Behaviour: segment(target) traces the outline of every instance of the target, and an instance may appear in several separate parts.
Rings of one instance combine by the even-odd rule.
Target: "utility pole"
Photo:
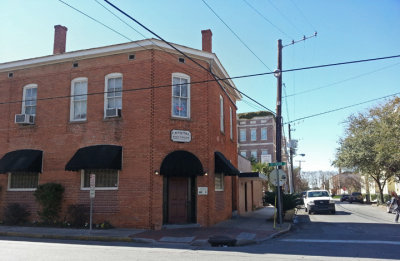
[[[289,178],[290,192],[291,194],[295,192],[294,180],[293,157],[294,152],[293,143],[291,137],[291,126],[292,125],[288,124],[289,138],[290,146],[289,150],[290,162],[290,173]]]
[[[293,40],[290,44],[283,46],[282,44],[282,40],[278,38],[278,59],[277,68],[274,72],[274,74],[277,79],[277,93],[276,116],[276,162],[282,162],[282,117],[281,113],[282,93],[282,48],[308,39],[317,36],[317,32],[315,32],[314,35],[308,37],[304,36],[301,40],[295,41]],[[281,188],[278,180],[277,192],[278,206],[279,224],[282,225],[282,216],[281,193]],[[282,167],[279,164],[277,171]]]

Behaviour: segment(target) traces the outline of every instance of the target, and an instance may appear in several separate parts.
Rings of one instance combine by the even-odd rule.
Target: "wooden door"
[[[188,178],[174,177],[170,177],[168,181],[168,223],[173,224],[182,224],[188,222],[188,211],[187,207],[188,199]]]

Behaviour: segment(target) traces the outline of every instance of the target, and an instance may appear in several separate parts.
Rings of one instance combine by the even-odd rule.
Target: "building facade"
[[[165,224],[197,223],[203,226],[208,226],[228,218],[237,207],[237,147],[236,102],[241,97],[232,81],[216,81],[211,74],[193,62],[195,61],[221,78],[230,78],[216,55],[212,53],[211,30],[202,31],[202,50],[172,44],[187,55],[182,55],[166,43],[153,39],[72,52],[65,52],[66,27],[55,25],[54,54],[48,56],[0,64],[0,126],[0,174],[0,216],[4,216],[4,208],[10,203],[19,203],[26,206],[31,213],[31,220],[36,220],[39,206],[32,195],[38,185],[50,182],[61,183],[65,189],[61,216],[67,215],[68,206],[89,203],[90,181],[91,174],[95,174],[94,223],[109,221],[113,226],[160,229]]]
[[[238,114],[238,153],[242,156],[248,159],[252,158],[260,162],[266,163],[275,162],[276,154],[276,129],[275,118],[271,113],[264,111],[260,112]]]

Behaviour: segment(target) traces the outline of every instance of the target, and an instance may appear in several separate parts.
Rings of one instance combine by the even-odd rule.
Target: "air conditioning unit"
[[[15,117],[15,123],[20,124],[35,124],[35,115],[25,114],[16,114]]]
[[[121,117],[121,109],[117,108],[114,108],[110,109],[106,109],[105,116],[106,118],[115,117]]]

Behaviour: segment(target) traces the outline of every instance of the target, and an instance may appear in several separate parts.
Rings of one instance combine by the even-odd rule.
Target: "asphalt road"
[[[386,213],[384,208],[356,203],[351,204],[338,202],[336,206],[337,211],[335,215],[319,214],[309,215],[302,210],[298,211],[298,221],[291,232],[275,239],[267,241],[261,244],[242,247],[222,248],[203,247],[197,248],[186,246],[169,244],[156,246],[150,246],[141,244],[123,243],[63,241],[32,239],[0,238],[0,260],[50,260],[54,261],[63,260],[94,260],[98,261],[107,260],[171,260],[175,261],[184,260],[216,260],[220,261],[243,260],[390,260],[400,260],[400,224],[394,224],[394,215]]]

